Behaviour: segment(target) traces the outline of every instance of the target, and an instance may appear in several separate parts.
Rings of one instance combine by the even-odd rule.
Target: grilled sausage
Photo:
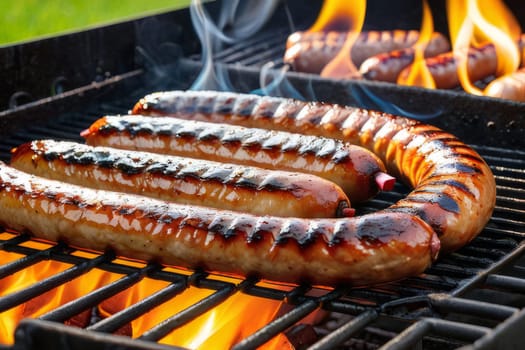
[[[354,203],[365,201],[377,193],[378,187],[375,181],[375,176],[384,173],[384,165],[373,153],[361,147],[346,144],[340,141],[326,138],[252,128],[246,128],[229,125],[195,121],[190,122],[175,118],[157,118],[133,116],[110,116],[99,119],[82,134],[88,144],[138,150],[219,161],[296,172],[305,172],[328,179],[339,185]]]
[[[470,81],[478,81],[496,74],[497,70],[497,57],[494,45],[490,44],[486,44],[477,48],[471,47],[468,51],[467,71]],[[455,58],[453,52],[447,52],[436,56],[425,59],[426,65],[435,82],[436,88],[443,89],[449,89],[454,88],[460,85],[460,81],[457,72],[458,66]],[[404,79],[410,74],[411,64],[403,69],[399,75]]]
[[[341,49],[346,39],[347,32],[334,32],[318,33],[300,32],[292,35],[288,40],[288,46],[284,55],[284,62],[290,64],[296,71],[317,74],[321,72],[325,65],[329,63],[337,54]],[[419,38],[419,32],[414,30],[407,31],[403,30],[395,30],[391,31],[367,31],[360,33],[351,50],[351,55],[353,63],[358,67],[368,58],[380,53],[393,51],[413,46]],[[433,46],[441,47],[449,41],[439,33],[434,33],[428,44],[428,49],[434,52]]]
[[[73,246],[102,251],[110,249],[125,257],[144,260],[153,260],[165,264],[244,276],[254,275],[267,280],[295,283],[306,282],[318,285],[332,285],[343,283],[358,285],[374,284],[394,280],[421,273],[438,253],[439,241],[431,228],[423,221],[409,214],[385,212],[354,218],[330,219],[305,219],[264,216],[172,203],[146,197],[87,188],[29,175],[0,163],[0,225],[21,232],[30,232],[36,237],[57,242],[64,241]]]
[[[436,127],[412,120],[383,113],[356,108],[318,103],[309,103],[281,98],[209,91],[174,91],[148,95],[134,106],[133,113],[156,115],[169,115],[178,117],[205,120],[221,123],[227,122],[240,125],[310,134],[336,139],[362,146],[372,151],[382,159],[389,173],[415,188],[411,193],[387,209],[390,212],[414,214],[429,223],[440,237],[444,251],[452,251],[461,247],[477,235],[489,220],[495,205],[496,189],[493,174],[483,159],[472,149],[452,135]]]
[[[197,205],[205,205],[223,209],[243,211],[259,215],[291,216],[296,217],[325,217],[346,216],[352,213],[349,201],[342,189],[331,182],[309,174],[285,172],[187,158],[163,156],[150,153],[126,151],[110,148],[96,147],[70,142],[60,142],[49,140],[28,142],[12,151],[11,166],[23,171],[40,176],[94,188],[139,194],[176,202]]]
[[[496,49],[493,44],[489,43],[478,47],[470,47],[468,51],[467,71],[470,81],[475,82],[497,74],[497,64],[498,63]],[[458,67],[456,59],[453,52],[448,52],[432,57],[426,59],[426,65],[436,84],[436,88],[447,89],[454,88],[460,85],[460,81],[457,72]],[[520,54],[525,48],[525,35],[522,35],[517,42]],[[410,73],[411,66],[409,64],[399,75],[405,79]]]
[[[488,96],[517,101],[525,102],[525,67],[519,70],[510,74],[499,77],[490,82],[484,90],[484,95]]]
[[[383,81],[395,83],[401,71],[408,66],[414,61],[415,53],[416,52],[414,47],[407,48],[378,54],[367,59],[362,63],[359,69],[360,74],[366,79],[371,80]],[[443,38],[445,40],[436,40],[433,45],[427,45],[424,52],[424,57],[432,57],[450,50],[450,45],[448,41]]]

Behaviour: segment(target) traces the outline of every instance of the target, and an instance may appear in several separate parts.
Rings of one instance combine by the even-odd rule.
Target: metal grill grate
[[[17,327],[14,346],[0,346],[6,349],[74,348],[91,350],[112,348],[133,349],[179,349],[157,343],[166,334],[241,293],[284,302],[288,310],[247,338],[240,340],[235,349],[251,349],[284,332],[291,338],[308,334],[300,323],[304,317],[320,309],[328,312],[324,319],[313,327],[314,339],[303,339],[311,349],[452,349],[469,345],[477,349],[519,348],[520,333],[525,325],[525,259],[523,238],[525,234],[525,155],[522,136],[517,129],[522,128],[523,105],[467,96],[453,92],[432,91],[363,82],[326,80],[298,73],[289,73],[285,78],[305,96],[336,102],[375,108],[401,107],[411,113],[412,108],[440,106],[443,118],[431,121],[471,143],[488,162],[496,176],[498,195],[494,216],[482,233],[467,246],[455,253],[442,257],[422,275],[370,288],[319,290],[307,286],[287,287],[263,284],[256,280],[224,280],[200,271],[180,271],[157,265],[117,260],[111,253],[86,255],[62,244],[34,248],[27,244],[33,242],[28,236],[0,232],[0,249],[20,256],[0,267],[0,278],[5,278],[47,260],[67,263],[69,268],[45,278],[28,287],[0,297],[0,310],[6,310],[91,271],[106,271],[119,275],[115,280],[34,319],[23,320]],[[78,133],[104,114],[126,113],[137,99],[152,91],[187,88],[202,68],[197,54],[173,63],[158,50],[147,53],[149,35],[154,39],[154,48],[177,47],[192,54],[198,52],[193,35],[187,35],[189,13],[179,13],[78,34],[48,42],[41,42],[6,51],[6,58],[32,52],[51,67],[44,74],[54,81],[71,62],[65,58],[55,59],[57,49],[67,47],[64,42],[92,43],[102,41],[99,53],[82,51],[99,45],[79,45],[76,52],[65,52],[76,64],[86,70],[79,80],[87,86],[0,113],[0,159],[8,162],[10,149],[33,139],[48,138],[82,141]],[[282,67],[283,39],[289,32],[286,16],[278,13],[279,18],[270,23],[269,30],[252,39],[240,42],[217,53],[216,60],[221,62],[236,90],[246,92],[259,88],[259,69],[270,61],[276,68]],[[85,331],[68,325],[71,318],[144,281],[164,281],[166,285],[147,297],[105,319],[93,314]],[[157,307],[162,307],[192,287],[210,291],[209,295],[179,312],[174,313],[134,339],[113,334],[130,322]],[[361,214],[386,207],[406,194],[408,189],[398,183],[392,193],[384,193],[358,209]],[[116,75],[104,81],[89,85],[91,69],[100,66]],[[23,82],[28,90],[31,84],[38,85],[36,92],[49,90],[40,80],[42,72],[33,72],[31,65],[21,63],[18,70],[38,76],[38,81]],[[161,37],[151,34],[147,23],[158,21],[165,32]],[[383,98],[387,103],[379,107],[371,103],[370,95]],[[157,65],[139,52],[145,52],[168,64]],[[141,35],[134,41],[126,34],[135,30]],[[287,1],[294,6],[304,9],[305,3]],[[160,42],[173,33],[174,41]],[[129,59],[138,46],[136,61]],[[314,19],[316,12],[303,10]],[[11,76],[25,76],[18,71]]]
[[[482,234],[466,247],[455,253],[442,257],[423,275],[371,288],[322,290],[320,295],[307,286],[286,289],[261,286],[256,280],[223,281],[199,271],[191,273],[176,273],[160,266],[147,264],[137,267],[114,261],[115,257],[108,253],[88,258],[77,257],[74,250],[61,244],[43,249],[28,248],[24,243],[30,238],[23,235],[14,235],[0,241],[3,250],[26,255],[0,267],[0,277],[7,276],[45,259],[60,261],[72,264],[69,269],[40,281],[29,287],[0,298],[0,310],[7,310],[92,269],[100,269],[123,275],[119,279],[84,296],[48,312],[37,319],[22,322],[17,333],[17,342],[24,343],[34,337],[44,337],[47,342],[52,342],[56,333],[77,339],[79,335],[61,324],[69,319],[146,278],[168,281],[168,285],[145,299],[107,318],[99,320],[88,327],[88,334],[104,334],[110,343],[113,336],[109,334],[155,307],[178,295],[191,286],[213,290],[212,294],[166,320],[160,320],[158,325],[138,337],[133,347],[160,345],[156,342],[175,328],[180,327],[239,292],[255,296],[285,301],[293,308],[236,345],[235,349],[249,349],[261,345],[278,334],[287,330],[318,309],[329,311],[331,316],[315,328],[321,339],[312,349],[357,348],[364,346],[370,348],[405,349],[420,342],[424,348],[452,348],[473,342],[481,337],[491,339],[502,325],[521,322],[520,310],[525,304],[525,300],[516,300],[515,294],[522,293],[525,287],[522,236],[525,232],[524,190],[525,174],[525,152],[485,146],[476,146],[477,151],[488,161],[496,176],[498,195],[494,216]],[[9,149],[32,139],[47,138],[80,140],[78,133],[102,115],[109,113],[127,113],[132,103],[146,92],[139,89],[132,94],[100,103],[83,112],[78,111],[62,113],[46,123],[38,123],[15,130],[1,142],[1,159],[9,159]],[[406,194],[408,189],[399,183],[391,193],[384,193],[358,209],[362,212],[374,211],[387,206]],[[518,304],[510,306],[510,299]]]

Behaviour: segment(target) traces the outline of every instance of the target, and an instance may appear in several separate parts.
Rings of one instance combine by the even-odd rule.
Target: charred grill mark
[[[303,241],[304,237],[305,228],[303,222],[298,220],[288,219],[282,227],[274,241],[275,245],[281,245],[287,243],[290,238],[297,242],[301,245]]]
[[[288,152],[293,151],[300,155],[311,154],[319,158],[331,158],[336,163],[340,163],[348,159],[349,153],[343,142],[327,138],[309,135],[300,135],[277,131],[270,131],[262,129],[243,128],[230,125],[199,122],[189,122],[173,118],[142,118],[137,117],[106,117],[106,125],[112,125],[111,129],[136,135],[142,132],[143,125],[148,134],[154,134],[184,138],[189,138],[202,141],[217,141],[223,144],[238,144],[244,148],[258,148],[268,150],[276,150],[280,152]]]
[[[58,142],[47,140],[33,142],[31,148],[38,156],[47,161],[63,161],[69,164],[76,164],[86,166],[91,165],[109,169],[117,169],[127,176],[149,173],[172,177],[178,179],[184,179],[191,178],[203,181],[215,181],[222,184],[265,191],[289,191],[293,193],[298,189],[293,183],[286,183],[278,176],[273,176],[269,174],[263,175],[251,168],[246,168],[219,163],[210,163],[209,161],[171,156],[160,156],[148,153],[112,149],[108,149],[69,142]],[[22,152],[24,147],[19,147],[18,152]]]
[[[475,197],[475,194],[464,184],[456,180],[452,179],[445,179],[441,180],[438,180],[426,181],[423,185],[426,190],[430,186],[441,186],[452,187],[471,197]]]
[[[451,163],[438,164],[434,169],[431,176],[437,176],[443,174],[450,174],[453,172],[456,174],[462,173],[465,174],[481,174],[482,170],[477,165],[465,164],[458,162],[449,162]]]
[[[416,191],[412,192],[406,201],[410,201],[418,203],[434,203],[439,205],[443,209],[450,212],[459,213],[459,207],[457,201],[449,195],[441,191],[432,191],[425,188],[424,190]]]

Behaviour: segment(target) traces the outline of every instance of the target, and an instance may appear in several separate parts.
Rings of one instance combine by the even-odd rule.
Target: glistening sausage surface
[[[452,135],[436,127],[405,118],[363,109],[319,103],[311,103],[281,98],[211,91],[173,91],[148,95],[136,104],[132,113],[159,115],[168,115],[184,118],[236,124],[251,127],[265,128],[317,135],[341,140],[362,146],[372,151],[382,159],[389,173],[395,175],[414,188],[407,196],[388,208],[387,212],[408,213],[421,218],[433,227],[440,237],[444,251],[456,250],[472,240],[483,228],[490,218],[495,205],[496,189],[494,177],[486,162],[471,148]]]
[[[431,228],[419,218],[405,213],[383,212],[356,218],[332,219],[306,219],[259,216],[208,208],[170,203],[146,197],[91,189],[28,175],[0,162],[0,225],[22,232],[28,231],[36,237],[57,242],[62,241],[75,246],[102,251],[111,249],[122,256],[190,268],[202,268],[206,270],[245,276],[255,275],[268,280],[295,283],[307,282],[319,285],[333,285],[341,283],[364,285],[390,281],[421,273],[437,254],[439,243]]]
[[[371,80],[383,81],[395,83],[402,70],[408,66],[414,61],[416,49],[413,47],[382,53],[373,56],[365,60],[361,65],[359,69],[360,74],[365,78]],[[427,45],[424,52],[424,57],[432,57],[446,52],[450,50],[450,46],[447,40],[436,40],[433,45]]]
[[[95,122],[82,134],[88,144],[102,146],[130,149],[231,163],[296,172],[306,172],[329,180],[341,187],[353,203],[362,202],[376,194],[378,190],[375,177],[386,169],[377,156],[362,147],[346,144],[340,141],[321,137],[260,129],[196,121],[189,122],[178,118],[159,118],[132,116],[107,116]]]
[[[454,56],[453,52],[447,52],[436,56],[424,59],[428,70],[435,82],[436,88],[445,89],[455,88],[460,85],[459,77],[457,72],[458,66],[458,61]],[[497,68],[497,57],[495,47],[491,44],[487,44],[478,48],[473,47],[468,50],[467,71],[470,80],[474,82],[496,74]],[[400,72],[399,76],[405,78],[410,74],[411,64]]]
[[[93,188],[133,193],[171,201],[179,203],[210,206],[217,208],[249,212],[253,214],[298,217],[339,217],[351,214],[350,203],[343,190],[331,182],[309,174],[274,171],[258,168],[187,158],[173,157],[142,152],[125,151],[112,148],[90,146],[71,142],[47,140],[28,142],[12,151],[11,166],[31,174]]]
[[[325,32],[319,33],[299,32],[291,35],[287,42],[288,46],[284,55],[284,62],[290,64],[296,71],[310,73],[319,74],[322,70],[340,51],[346,39],[347,32]],[[407,31],[403,30],[395,30],[391,31],[367,31],[360,33],[351,50],[351,55],[353,63],[358,67],[368,58],[381,53],[407,48],[413,46],[419,38],[419,32],[414,30]],[[428,45],[429,50],[433,51],[434,46],[440,47],[449,42],[441,33],[434,33]]]
[[[497,78],[490,82],[484,90],[484,94],[487,96],[518,101],[525,102],[525,68],[517,70],[517,71],[501,77]]]
[[[496,75],[498,66],[498,60],[495,45],[488,43],[478,47],[470,47],[467,54],[467,73],[471,82],[475,82],[491,76]],[[460,85],[459,77],[457,72],[458,68],[458,62],[453,52],[447,52],[436,56],[426,58],[425,63],[429,71],[435,82],[437,88],[447,89],[454,88]],[[525,49],[525,35],[522,35],[518,41],[518,47],[520,53]],[[406,78],[410,73],[411,65],[401,71],[400,77]]]

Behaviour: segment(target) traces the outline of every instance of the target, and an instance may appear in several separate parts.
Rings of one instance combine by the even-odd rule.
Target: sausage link
[[[431,76],[433,77],[436,87],[440,89],[449,89],[454,88],[460,85],[460,81],[457,73],[458,65],[453,52],[447,52],[436,56],[425,58],[425,63]],[[497,55],[494,45],[487,44],[476,48],[472,47],[468,50],[467,73],[471,81],[478,81],[496,74],[497,70]],[[404,79],[409,76],[412,65],[409,65],[400,72],[399,76]]]
[[[246,128],[224,124],[194,121],[189,124],[186,120],[175,118],[157,118],[133,116],[107,116],[95,122],[82,134],[88,144],[138,150],[226,162],[296,172],[306,172],[324,178],[338,184],[354,203],[366,201],[379,191],[374,176],[385,171],[383,163],[372,153],[365,149],[328,138],[251,128]]]
[[[515,72],[501,77],[497,78],[490,82],[484,90],[484,95],[488,96],[517,101],[525,102],[525,68],[521,68]]]
[[[349,200],[340,187],[324,179],[308,174],[286,172],[186,158],[165,156],[142,152],[125,151],[112,148],[96,147],[70,142],[60,142],[49,140],[28,142],[12,151],[11,166],[23,171],[44,177],[99,189],[111,190],[139,194],[180,203],[211,206],[216,208],[249,212],[253,214],[298,217],[329,217],[344,216],[351,212]]]
[[[496,191],[494,176],[485,161],[472,149],[452,135],[436,127],[413,120],[378,112],[349,107],[319,103],[309,103],[281,98],[210,91],[174,91],[148,95],[134,106],[133,113],[176,116],[180,118],[200,119],[221,123],[227,122],[233,124],[316,135],[340,140],[362,146],[372,151],[383,160],[388,172],[415,188],[406,197],[389,207],[387,211],[410,213],[421,218],[431,225],[440,237],[444,251],[453,251],[465,245],[481,231],[490,218],[495,205]]]
[[[290,64],[296,71],[317,74],[321,72],[325,65],[329,63],[338,53],[341,49],[345,41],[347,34],[346,32],[337,32],[315,33],[304,32],[293,34],[288,41],[289,45],[286,50],[284,56],[284,62]],[[419,38],[419,32],[414,30],[395,30],[391,31],[367,31],[360,33],[351,50],[351,55],[353,63],[358,67],[368,58],[381,53],[407,48],[413,46]],[[433,46],[440,47],[449,42],[441,33],[434,33],[428,44],[429,50],[434,51]]]
[[[366,79],[371,80],[383,81],[395,83],[401,71],[408,66],[414,61],[415,53],[416,52],[414,47],[407,48],[378,54],[367,59],[361,64],[359,71],[362,76]],[[435,40],[433,45],[427,45],[424,52],[424,57],[432,57],[450,50],[450,44],[444,37],[443,40]]]
[[[354,218],[330,219],[305,219],[262,216],[166,202],[146,197],[92,189],[29,175],[0,163],[0,225],[21,232],[30,232],[36,237],[57,242],[64,241],[73,246],[102,251],[111,249],[121,256],[189,268],[196,268],[243,276],[256,276],[267,280],[294,283],[308,282],[317,285],[335,285],[341,283],[365,285],[390,281],[422,273],[438,252],[439,242],[432,230],[425,222],[410,214],[385,212]]]

